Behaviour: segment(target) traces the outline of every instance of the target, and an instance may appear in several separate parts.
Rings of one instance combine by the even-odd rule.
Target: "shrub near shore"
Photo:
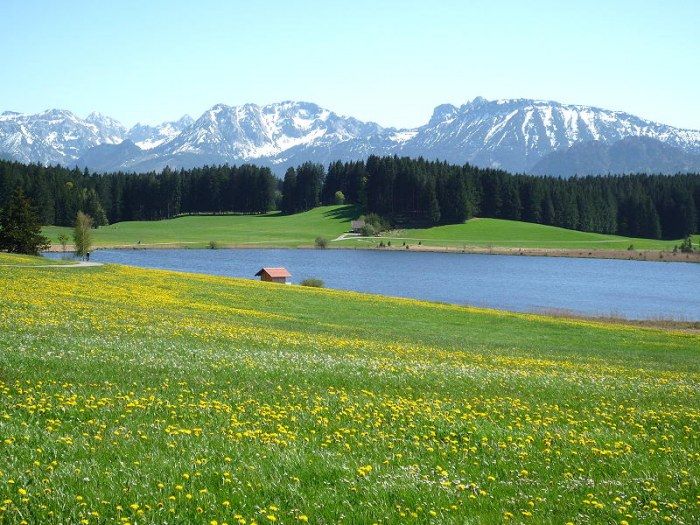
[[[74,270],[4,268],[0,275],[3,293],[0,299],[0,458],[0,520],[5,522],[240,523],[351,523],[575,522],[696,522],[700,455],[698,335],[450,306],[328,290],[272,285],[249,281],[107,266]]]

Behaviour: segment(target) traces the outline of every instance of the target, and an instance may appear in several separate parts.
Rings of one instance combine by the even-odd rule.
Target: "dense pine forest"
[[[366,161],[333,163],[328,167],[310,163],[288,169],[283,180],[278,180],[268,168],[251,165],[206,167],[177,171],[166,169],[160,173],[134,174],[127,173],[93,174],[83,170],[0,161],[0,208],[5,206],[13,190],[19,186],[30,198],[45,224],[72,225],[79,210],[93,217],[97,225],[129,220],[158,220],[182,214],[207,213],[265,213],[278,208],[284,213],[293,213],[340,201],[359,204],[367,213],[375,213],[398,225],[426,225],[458,223],[475,216],[521,220],[585,231],[651,238],[678,239],[700,231],[700,174],[670,176],[650,175],[601,176],[565,179],[510,174],[504,171],[407,158],[370,156]]]

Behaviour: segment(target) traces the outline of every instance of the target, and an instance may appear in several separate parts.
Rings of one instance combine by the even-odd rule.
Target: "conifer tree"
[[[33,209],[29,200],[19,186],[13,193],[9,201],[0,214],[0,249],[13,253],[36,255],[50,245],[50,240],[41,234],[41,224],[38,213]]]
[[[297,180],[295,168],[289,167],[285,173],[282,192],[282,197],[281,210],[283,213],[290,214],[295,213],[297,209],[295,201]]]

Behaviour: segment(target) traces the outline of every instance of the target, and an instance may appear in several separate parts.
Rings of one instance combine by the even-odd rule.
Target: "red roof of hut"
[[[291,274],[285,268],[281,267],[264,267],[255,274],[255,276],[260,276],[264,273],[268,275],[271,278],[282,278],[291,277]]]

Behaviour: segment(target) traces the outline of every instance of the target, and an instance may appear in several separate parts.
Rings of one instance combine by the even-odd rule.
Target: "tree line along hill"
[[[440,224],[460,223],[474,216],[526,221],[584,231],[647,238],[679,239],[700,231],[700,174],[658,175],[590,176],[570,179],[510,174],[505,171],[419,159],[371,156],[365,161],[331,163],[327,168],[310,162],[287,170],[283,180],[276,178],[268,168],[248,164],[239,166],[224,165],[138,174],[128,173],[92,174],[87,170],[0,161],[0,208],[6,206],[13,191],[19,187],[31,199],[44,225],[73,225],[78,210],[90,215],[98,225],[130,220],[158,220],[183,214],[226,213],[260,214],[277,209],[284,213],[294,213],[341,201],[355,204],[395,225],[423,227]]]

